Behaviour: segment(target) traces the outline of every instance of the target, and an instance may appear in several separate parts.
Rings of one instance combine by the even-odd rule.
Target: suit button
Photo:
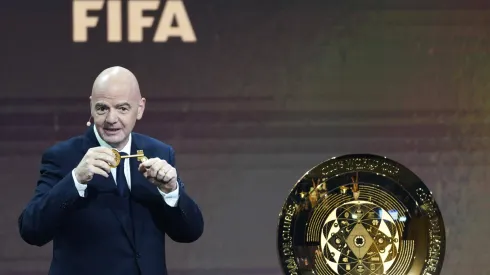
[[[138,253],[136,253],[136,258],[141,258],[141,255]]]

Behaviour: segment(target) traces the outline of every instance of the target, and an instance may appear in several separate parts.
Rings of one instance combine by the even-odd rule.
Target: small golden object
[[[141,162],[144,162],[148,160],[148,159],[144,154],[143,150],[137,150],[137,160]]]
[[[357,183],[353,183],[352,191],[354,192],[358,192],[359,190],[359,184]]]
[[[358,200],[360,196],[359,183],[358,184],[359,175],[357,171],[355,175],[355,176],[352,177],[353,184],[352,189],[353,196],[355,200]]]
[[[112,149],[113,154],[114,152],[116,164],[114,166],[110,165],[112,168],[116,168],[120,163],[121,159],[125,158],[129,158],[136,157],[138,161],[143,162],[149,159],[144,155],[144,151],[142,150],[137,150],[137,154],[131,155],[121,156],[119,152],[115,149]]]

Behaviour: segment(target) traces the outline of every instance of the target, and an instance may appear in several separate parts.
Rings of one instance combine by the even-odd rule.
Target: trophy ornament
[[[144,155],[144,151],[142,150],[137,150],[137,154],[121,156],[119,152],[115,149],[112,149],[113,152],[115,156],[115,160],[116,162],[115,166],[109,165],[113,168],[115,168],[119,165],[122,158],[132,158],[136,157],[138,161],[143,162],[149,159]]]
[[[402,165],[385,157],[367,154],[352,154],[329,159],[312,168],[297,181],[287,197],[280,213],[277,231],[277,246],[281,268],[284,274],[295,275],[370,275],[441,274],[446,248],[446,239],[443,218],[436,202],[431,192],[418,176]]]

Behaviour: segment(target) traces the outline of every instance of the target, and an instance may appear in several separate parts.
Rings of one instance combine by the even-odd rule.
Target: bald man
[[[46,150],[42,156],[40,174],[34,196],[20,215],[18,223],[21,237],[29,244],[41,247],[53,240],[53,256],[49,275],[167,275],[165,256],[165,235],[177,242],[188,243],[196,241],[203,233],[203,218],[199,208],[187,193],[175,167],[175,153],[172,147],[153,138],[133,132],[136,121],[142,118],[145,107],[145,100],[141,95],[136,77],[127,69],[120,67],[112,67],[103,71],[95,80],[90,99],[91,113],[95,124],[88,128],[85,134],[60,142]],[[148,159],[141,162],[134,158],[123,159],[116,167],[114,148],[121,155],[131,155],[142,149]]]

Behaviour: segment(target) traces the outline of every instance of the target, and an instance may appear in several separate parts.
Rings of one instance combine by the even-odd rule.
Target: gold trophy
[[[444,221],[431,192],[415,174],[400,164],[385,157],[366,154],[355,154],[332,158],[312,168],[296,183],[287,198],[280,213],[277,231],[277,246],[281,267],[284,274],[297,275],[345,275],[404,275],[441,274],[446,244]]]
[[[112,168],[116,168],[120,163],[121,159],[126,158],[132,158],[136,157],[138,161],[143,162],[149,159],[144,155],[144,151],[142,150],[137,150],[137,154],[131,155],[121,156],[119,152],[115,149],[112,149],[113,153],[115,154],[115,158],[116,162],[115,166],[110,165]]]

